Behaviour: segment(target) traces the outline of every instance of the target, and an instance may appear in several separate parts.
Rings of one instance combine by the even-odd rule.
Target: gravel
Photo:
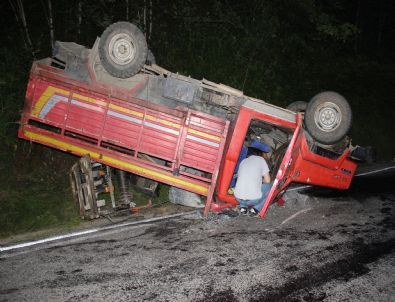
[[[287,199],[283,208],[273,203],[264,219],[238,215],[232,211],[219,215],[210,214],[208,220],[194,215],[134,227],[25,250],[17,253],[4,253],[0,255],[0,301],[216,301],[395,301],[395,260],[394,256],[395,238],[395,192],[390,185],[373,190],[369,180],[357,183],[348,191],[344,192],[313,188],[298,196]]]

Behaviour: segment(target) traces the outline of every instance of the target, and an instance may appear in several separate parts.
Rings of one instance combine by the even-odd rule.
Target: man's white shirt
[[[241,162],[239,166],[237,182],[235,187],[234,192],[235,197],[240,199],[247,200],[253,200],[261,198],[262,196],[261,188],[262,184],[262,177],[269,172],[269,169],[265,159],[259,156],[252,155]]]

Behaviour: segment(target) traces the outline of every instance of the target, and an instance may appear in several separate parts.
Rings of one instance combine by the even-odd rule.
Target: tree
[[[33,58],[35,58],[35,54],[32,42],[30,36],[29,29],[26,21],[25,12],[24,6],[22,0],[9,0],[9,2],[14,13],[15,18],[17,23],[18,24],[21,31],[25,46],[26,49],[31,52]]]

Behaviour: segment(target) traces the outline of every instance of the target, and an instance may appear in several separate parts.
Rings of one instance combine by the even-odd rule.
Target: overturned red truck
[[[53,57],[35,61],[31,69],[19,132],[19,137],[81,156],[89,154],[95,161],[207,197],[204,214],[238,204],[229,189],[242,148],[252,140],[262,141],[271,147],[269,163],[274,182],[260,217],[264,216],[269,205],[284,192],[291,182],[295,182],[341,189],[348,189],[357,166],[353,153],[355,148],[350,145],[346,135],[351,125],[351,110],[346,100],[339,94],[332,92],[324,92],[317,95],[308,103],[298,102],[285,109],[248,96],[233,88],[205,80],[198,80],[170,72],[156,65],[142,33],[135,25],[125,22],[118,22],[108,27],[91,49],[69,42],[57,42]]]

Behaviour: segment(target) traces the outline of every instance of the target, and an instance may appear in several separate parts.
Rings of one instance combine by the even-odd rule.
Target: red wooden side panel
[[[128,96],[127,91],[114,91],[119,88],[90,85],[69,78],[60,70],[44,65],[35,63],[31,72],[21,124],[18,134],[20,138],[31,140],[78,155],[90,154],[93,159],[118,168],[200,194],[207,196],[208,200],[212,199],[223,151],[229,123],[223,119],[188,109],[172,109],[159,105],[150,104]],[[145,160],[139,157],[139,153],[144,153],[162,160],[165,164]],[[180,170],[180,165],[209,173],[198,175]],[[125,99],[118,99],[118,95],[125,95]]]
[[[190,166],[203,171],[211,173],[214,171],[218,157],[223,154],[219,154],[220,145],[226,124],[225,120],[219,119],[200,113],[193,113],[189,118],[183,150],[180,163],[186,166]]]
[[[65,118],[65,116],[68,100],[70,96],[70,90],[65,90],[62,86],[54,84],[49,87],[47,82],[40,79],[37,79],[31,87],[33,92],[32,96],[31,105],[31,115],[35,118],[39,119],[44,120],[49,124],[59,127],[63,125]]]
[[[79,93],[73,92],[68,105],[67,111],[67,115],[65,125],[65,129],[87,136],[93,137],[99,139],[103,125],[106,108],[106,103],[102,98],[95,97],[91,94],[89,95],[86,93]]]
[[[116,100],[111,100],[111,104],[109,104],[105,123],[102,134],[102,140],[122,147],[136,150],[138,143],[138,139],[142,123],[142,117],[144,114],[144,110],[135,106],[131,106],[130,104]]]
[[[136,149],[137,145],[139,131],[141,127],[138,123],[131,121],[126,120],[109,114],[106,121],[103,131],[102,136],[102,141],[104,141],[127,148]]]
[[[146,110],[139,148],[139,151],[157,157],[171,161],[175,160],[177,152],[177,145],[181,129],[185,121],[184,119],[179,118],[158,112],[155,112],[150,110]]]

